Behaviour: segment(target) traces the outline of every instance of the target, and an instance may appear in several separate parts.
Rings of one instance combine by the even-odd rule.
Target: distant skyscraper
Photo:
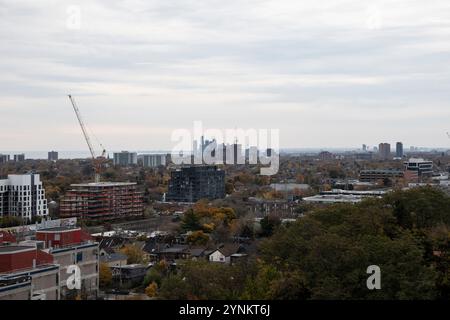
[[[368,145],[364,144],[362,145],[362,149],[364,152],[367,151],[367,146]]]
[[[121,151],[123,152],[113,154],[114,157],[113,161],[114,165],[125,166],[129,166],[138,164],[137,163],[137,153],[131,153],[127,151]]]
[[[0,154],[0,163],[5,163],[10,161],[10,155],[8,155]]]
[[[386,160],[390,158],[391,151],[389,143],[380,143],[378,149],[379,155],[382,160]]]
[[[397,142],[396,145],[396,157],[401,158],[402,158],[404,154],[403,151],[403,143],[399,142]]]
[[[193,140],[193,149],[192,151],[194,155],[197,151],[198,153],[198,144],[197,140]]]
[[[254,146],[250,146],[249,148],[245,150],[245,157],[250,164],[254,164],[258,163],[259,152],[258,147]]]
[[[151,167],[153,168],[166,165],[166,154],[144,154],[138,156],[138,160],[139,164],[145,167]]]
[[[48,160],[51,161],[57,161],[58,159],[58,152],[54,151],[50,151],[49,153],[48,151]]]
[[[319,153],[319,159],[323,161],[330,160],[334,159],[333,158],[333,154],[327,151],[323,151]]]
[[[15,154],[14,157],[14,162],[21,162],[25,160],[25,154]]]

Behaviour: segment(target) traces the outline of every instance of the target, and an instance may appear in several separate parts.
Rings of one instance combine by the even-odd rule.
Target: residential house
[[[238,244],[234,243],[232,244],[226,244],[221,246],[215,250],[211,252],[208,256],[210,262],[214,262],[230,264],[232,263],[232,259],[235,260],[236,258],[246,256],[243,252],[243,247]]]

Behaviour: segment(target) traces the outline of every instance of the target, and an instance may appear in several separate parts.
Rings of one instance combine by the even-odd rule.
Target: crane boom
[[[95,171],[95,181],[96,183],[100,182],[100,173],[102,165],[102,160],[103,162],[106,152],[106,151],[101,144],[100,144],[103,149],[102,154],[99,158],[96,158],[95,152],[93,147],[89,136],[79,110],[76,103],[74,98],[70,95],[68,95],[69,98],[71,102],[79,123],[83,133],[85,139],[92,157]]]
[[[69,98],[71,102],[76,115],[81,128],[87,144],[89,148],[92,158],[95,159],[95,153],[91,142],[84,123],[82,119],[81,115],[74,98],[70,95],[68,95]]]

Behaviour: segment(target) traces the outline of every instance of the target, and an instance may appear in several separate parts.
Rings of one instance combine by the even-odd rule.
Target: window
[[[60,234],[55,234],[54,240],[56,241],[60,241]]]
[[[76,256],[76,263],[77,263],[83,260],[83,254],[82,252],[78,252]]]

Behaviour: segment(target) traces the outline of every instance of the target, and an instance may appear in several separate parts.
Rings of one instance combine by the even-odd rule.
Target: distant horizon
[[[39,160],[43,159],[47,159],[48,152],[53,151],[58,152],[58,159],[79,159],[92,158],[88,150],[6,150],[4,151],[0,151],[0,154],[13,156],[15,154],[25,154],[25,159]],[[315,153],[323,151],[338,152],[363,152],[362,147],[346,147],[348,148],[340,147],[288,147],[279,149],[280,153]],[[157,149],[152,150],[138,149],[128,149],[123,150],[117,150],[107,151],[107,153],[111,158],[114,153],[123,151],[134,152],[141,154],[171,153],[171,150]],[[449,151],[450,147],[427,147],[413,146],[418,149],[413,152],[428,152],[435,151],[442,152]],[[410,148],[404,146],[404,154],[411,152]],[[395,154],[395,146],[391,149],[391,153]],[[369,152],[373,152],[373,149],[366,151]]]

